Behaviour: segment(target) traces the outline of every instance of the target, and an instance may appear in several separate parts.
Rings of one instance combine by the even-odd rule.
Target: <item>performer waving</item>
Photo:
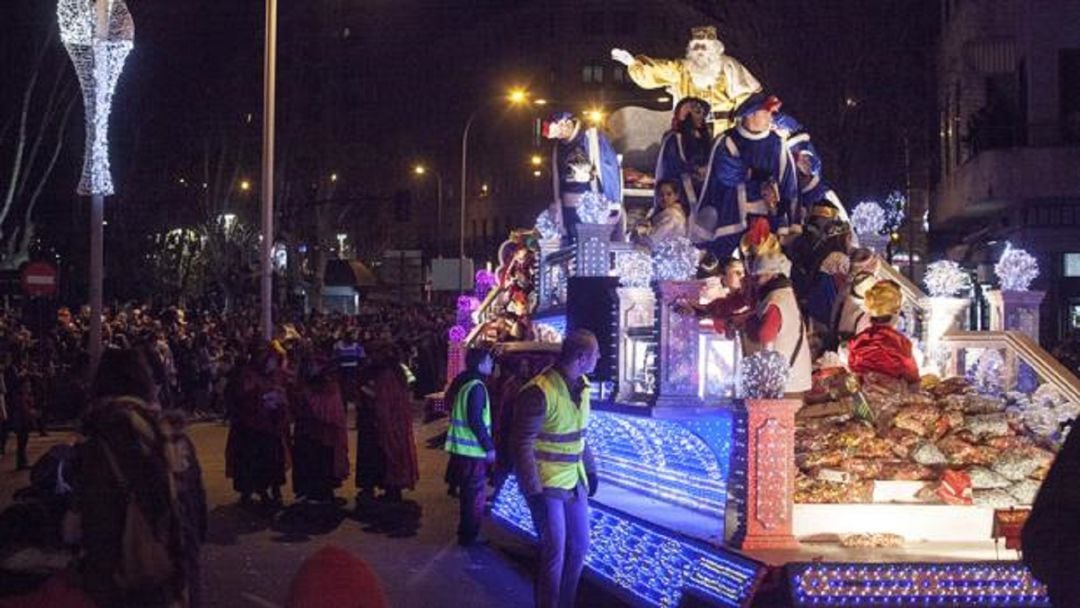
[[[586,193],[591,192],[601,196],[612,202],[622,203],[622,187],[618,156],[608,139],[595,127],[584,127],[574,115],[568,112],[555,112],[543,125],[543,136],[556,141],[553,147],[554,213],[559,218],[565,241],[571,242],[576,239],[576,227],[580,220],[576,209]]]

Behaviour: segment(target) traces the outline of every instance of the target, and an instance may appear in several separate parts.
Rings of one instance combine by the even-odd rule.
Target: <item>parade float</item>
[[[646,251],[623,237],[632,199],[653,201],[649,174],[623,166],[622,200],[612,200],[595,189],[540,213],[534,229],[515,232],[500,250],[498,271],[477,276],[477,293],[460,297],[458,323],[451,331],[450,378],[458,371],[463,350],[475,342],[493,343],[500,356],[499,384],[521,369],[534,373],[553,360],[560,338],[569,329],[586,328],[598,335],[601,359],[593,375],[593,413],[587,436],[600,465],[601,490],[591,502],[592,538],[586,572],[630,604],[652,606],[705,605],[959,605],[1048,606],[1045,591],[1018,560],[1018,533],[1063,436],[1063,423],[1080,414],[1080,381],[1038,346],[1040,292],[1028,291],[1037,270],[1030,256],[1012,249],[998,268],[1001,290],[990,292],[990,331],[968,331],[966,275],[948,263],[933,265],[926,274],[927,293],[882,260],[872,272],[895,283],[902,297],[899,327],[916,348],[922,381],[906,384],[891,378],[852,374],[842,356],[831,353],[816,361],[813,388],[801,401],[783,398],[788,362],[768,351],[744,358],[737,334],[730,338],[678,309],[678,301],[706,301],[712,284],[697,278],[699,252],[687,238],[670,239]],[[535,538],[528,509],[511,476],[494,501],[493,518],[525,538]],[[878,209],[860,208],[850,218],[864,246],[881,247]],[[575,238],[567,240],[564,217],[568,208],[576,212]],[[721,98],[713,101],[730,110],[734,101]],[[615,141],[644,140],[623,133]],[[640,150],[625,150],[624,162]]]

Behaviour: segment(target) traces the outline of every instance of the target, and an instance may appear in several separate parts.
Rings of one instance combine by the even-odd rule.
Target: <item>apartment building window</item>
[[[612,75],[612,80],[616,83],[622,83],[626,82],[627,78],[626,77],[627,75],[625,67],[620,65],[613,68]]]
[[[1063,256],[1063,276],[1070,278],[1080,278],[1080,252],[1064,253]]]
[[[594,64],[586,64],[582,69],[582,81],[585,83],[591,83],[602,84],[604,80],[604,68],[602,65]]]
[[[1063,141],[1067,143],[1080,143],[1080,49],[1064,49],[1059,52],[1059,77],[1060,115]]]

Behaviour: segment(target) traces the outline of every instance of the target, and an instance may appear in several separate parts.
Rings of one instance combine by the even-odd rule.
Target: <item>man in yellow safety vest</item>
[[[558,361],[534,378],[522,389],[514,416],[511,434],[511,448],[519,486],[528,503],[540,542],[540,555],[536,585],[536,605],[542,608],[573,607],[589,543],[589,521],[588,498],[598,490],[595,464],[586,442],[590,403],[588,373],[592,372],[599,358],[598,345],[595,335],[585,329],[570,331],[563,342]]]
[[[460,516],[458,530],[458,541],[460,545],[469,546],[477,542],[486,501],[485,490],[488,470],[495,461],[495,448],[491,430],[491,414],[490,401],[484,379],[491,374],[494,365],[491,351],[480,348],[470,348],[466,354],[466,369],[453,380],[446,393],[447,398],[451,399],[452,408],[445,449],[450,455],[445,479],[453,487],[460,488]]]

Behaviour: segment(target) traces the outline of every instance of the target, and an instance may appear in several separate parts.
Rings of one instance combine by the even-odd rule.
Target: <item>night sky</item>
[[[468,110],[504,83],[480,82],[492,73],[469,68],[490,58],[462,56],[453,62],[457,70],[433,72],[430,54],[446,31],[483,38],[500,16],[536,3],[517,1],[404,2],[281,1],[278,125],[279,198],[304,200],[330,170],[350,175],[348,197],[388,197],[406,177],[409,159],[424,155],[454,167],[460,129]],[[119,84],[112,130],[114,175],[119,193],[109,204],[110,227],[130,235],[196,222],[227,195],[231,208],[255,207],[257,194],[240,195],[227,185],[234,174],[258,181],[261,116],[263,6],[257,0],[128,1],[136,26],[136,46]],[[903,161],[905,137],[919,171],[928,179],[935,152],[934,52],[938,24],[937,3],[929,0],[816,1],[686,2],[718,23],[730,53],[747,65],[811,131],[826,160],[826,171],[846,201],[881,194],[902,185],[909,172]],[[54,1],[5,0],[0,16],[7,26],[0,47],[4,86],[0,88],[0,129],[16,115],[36,51],[55,30]],[[73,194],[81,160],[82,120],[78,103],[56,168],[35,213],[46,246],[80,252],[84,209]],[[71,83],[75,79],[57,38],[43,68],[53,77],[66,69]],[[10,135],[0,142],[0,167],[10,167],[13,146]],[[685,44],[683,37],[666,49],[634,49],[641,52],[678,53]]]

